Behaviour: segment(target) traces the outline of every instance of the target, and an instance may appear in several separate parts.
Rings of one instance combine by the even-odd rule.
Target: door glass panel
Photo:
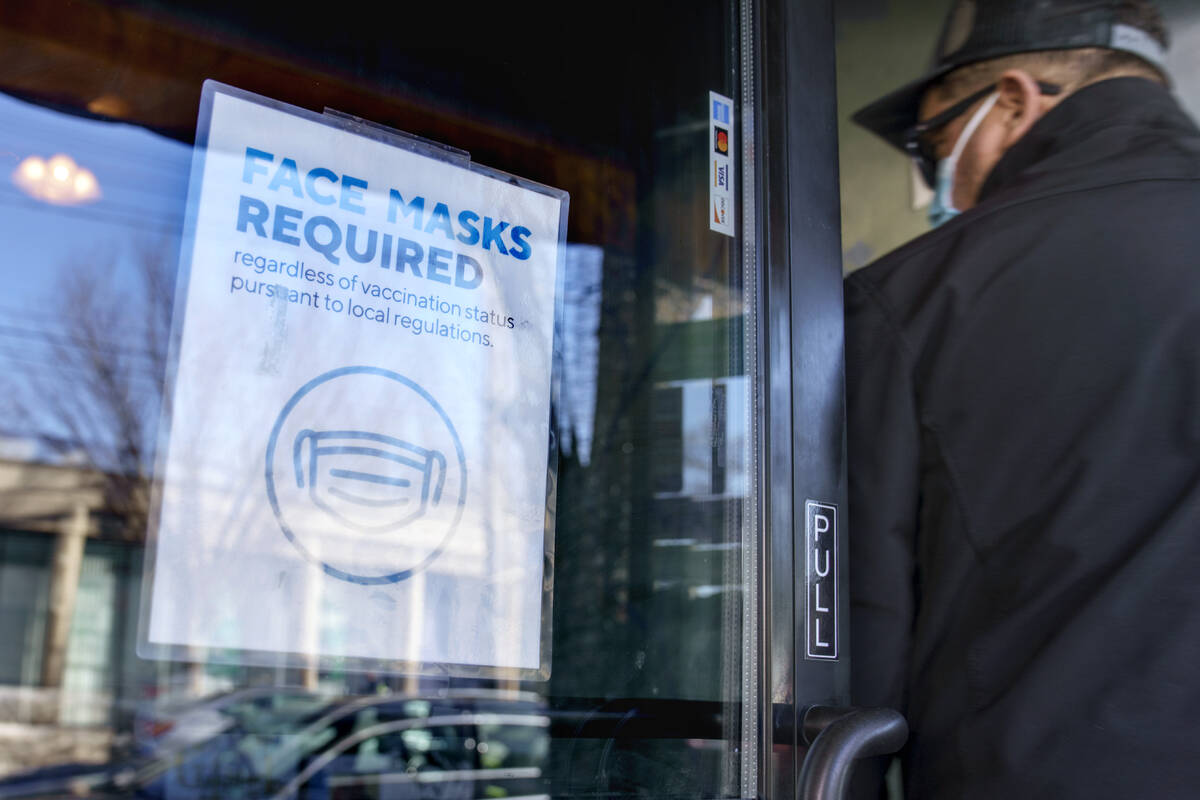
[[[746,315],[739,239],[713,230],[711,92],[738,97],[738,7],[727,1],[606,4],[565,16],[563,6],[412,9],[409,5],[303,14],[294,5],[252,4],[218,13],[199,1],[86,2],[15,4],[0,19],[0,192],[6,248],[0,327],[0,633],[0,792],[185,798],[274,797],[738,796],[742,769],[745,648],[744,526],[750,482]],[[549,504],[555,521],[550,675],[542,681],[297,666],[252,666],[213,659],[145,660],[136,651],[165,380],[201,85],[208,78],[316,112],[330,108],[467,152],[473,162],[570,192],[552,428],[558,466]],[[730,120],[735,165],[740,148],[736,107]]]

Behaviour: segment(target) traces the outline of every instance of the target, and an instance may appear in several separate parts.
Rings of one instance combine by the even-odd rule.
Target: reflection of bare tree
[[[23,360],[30,368],[4,375],[17,430],[59,457],[55,461],[71,465],[97,496],[82,508],[66,508],[52,567],[52,584],[43,682],[53,687],[62,680],[62,661],[86,537],[99,535],[141,544],[150,528],[154,486],[161,486],[162,476],[156,473],[162,416],[170,413],[171,378],[167,374],[175,288],[176,240],[157,247],[141,246],[121,254],[93,254],[86,268],[63,270],[64,279],[49,296],[39,299],[40,311],[53,314],[54,321],[36,323],[23,343]],[[215,503],[210,488],[195,484],[190,496],[202,511],[208,547],[196,549],[194,567],[244,549],[248,501],[258,493],[258,484],[223,490]],[[187,431],[203,430],[204,420],[191,417]],[[248,441],[242,449],[250,453],[262,445]]]
[[[74,269],[43,305],[59,319],[53,327],[40,326],[39,337],[28,344],[29,355],[40,363],[36,369],[21,370],[9,395],[20,431],[34,434],[45,447],[94,470],[102,484],[105,510],[124,537],[139,538],[145,532],[159,412],[162,400],[171,317],[173,270],[166,265],[173,262],[165,246],[137,251],[131,269],[117,264],[115,254],[85,269]]]
[[[21,296],[22,308],[6,308],[2,321],[5,353],[13,364],[2,373],[6,425],[25,445],[37,444],[26,465],[7,465],[15,477],[13,506],[4,510],[9,525],[56,534],[49,569],[46,613],[41,641],[40,686],[46,690],[47,709],[38,722],[59,723],[60,690],[66,683],[68,641],[75,615],[88,539],[99,534],[139,542],[146,531],[155,445],[170,327],[174,256],[170,242],[161,245],[88,253],[85,267],[74,260],[60,268],[60,280],[46,296]],[[62,712],[84,703],[101,702],[112,686],[95,695],[62,697]]]

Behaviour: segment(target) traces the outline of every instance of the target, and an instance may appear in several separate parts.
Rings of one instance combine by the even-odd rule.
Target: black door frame
[[[745,230],[755,241],[758,323],[754,413],[760,417],[755,445],[761,490],[758,525],[761,590],[758,596],[759,715],[758,750],[743,771],[758,797],[792,797],[805,752],[798,734],[803,713],[811,705],[846,706],[849,702],[849,626],[846,558],[837,559],[837,634],[840,644],[835,661],[807,657],[807,539],[805,503],[815,501],[837,506],[836,553],[847,553],[843,314],[833,0],[742,0],[744,26],[749,6],[751,35],[742,41],[754,51],[742,60],[752,80],[742,99],[753,130],[743,135],[753,150],[753,200],[760,211]]]

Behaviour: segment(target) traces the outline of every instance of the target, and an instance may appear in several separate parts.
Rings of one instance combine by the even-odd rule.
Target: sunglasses
[[[938,160],[934,143],[929,134],[943,127],[964,113],[980,100],[992,93],[997,88],[997,84],[990,84],[953,105],[936,115],[907,129],[904,133],[904,148],[914,160],[926,184],[932,189],[935,185]],[[1053,96],[1062,92],[1062,86],[1038,81],[1037,84],[1042,94]]]

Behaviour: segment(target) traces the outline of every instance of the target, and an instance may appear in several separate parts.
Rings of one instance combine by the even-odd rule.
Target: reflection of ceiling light
[[[92,113],[110,117],[127,117],[131,114],[130,104],[119,96],[112,94],[104,94],[94,99],[87,104],[87,109]]]
[[[26,180],[35,181],[39,181],[44,177],[45,171],[45,164],[41,159],[34,157],[29,157],[20,165],[21,174]]]
[[[74,160],[65,154],[58,154],[46,161],[37,156],[29,156],[22,161],[11,176],[15,185],[30,196],[53,204],[72,205],[90,202],[99,198],[101,194],[97,179],[91,171],[76,164]]]

